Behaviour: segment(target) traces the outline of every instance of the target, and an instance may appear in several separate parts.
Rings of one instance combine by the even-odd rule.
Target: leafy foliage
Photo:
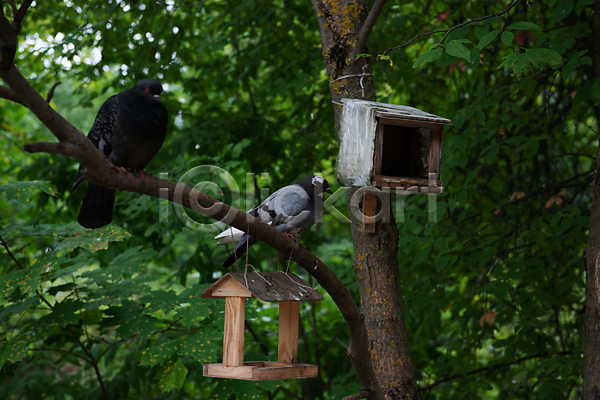
[[[594,105],[600,97],[600,87],[591,70],[590,0],[518,3],[510,13],[453,30],[442,44],[442,35],[425,37],[373,61],[378,101],[412,106],[450,118],[454,124],[445,130],[442,169],[445,192],[434,201],[414,195],[405,198],[403,219],[396,215],[400,232],[399,257],[411,352],[423,398],[560,399],[581,397],[581,328],[583,319],[584,271],[581,255],[587,237],[597,126]],[[300,359],[320,366],[318,379],[258,383],[202,378],[202,363],[219,361],[222,344],[222,303],[198,297],[223,272],[218,265],[232,247],[216,245],[211,237],[225,226],[130,192],[118,194],[114,223],[102,230],[86,231],[74,224],[82,193],[69,193],[78,165],[65,157],[23,154],[23,144],[53,138],[23,107],[1,99],[0,138],[4,144],[0,157],[0,260],[2,340],[0,347],[0,398],[17,398],[203,398],[336,399],[360,390],[346,355],[348,338],[345,325],[331,299],[301,307]],[[163,99],[172,117],[166,145],[147,168],[170,179],[200,186],[221,200],[247,209],[270,192],[309,173],[321,172],[332,182],[337,149],[330,100],[313,9],[306,2],[218,1],[200,3],[125,1],[91,2],[43,2],[32,7],[24,20],[18,58],[19,67],[41,93],[61,79],[50,105],[85,132],[106,97],[147,76],[161,79],[167,89]],[[448,29],[507,7],[509,1],[458,3],[418,0],[386,5],[370,37],[369,48],[374,55],[428,30]],[[351,264],[352,254],[343,196],[328,204],[342,213],[325,212],[324,220],[302,236],[302,242],[331,267],[360,302]],[[247,303],[246,359],[277,359],[277,309],[261,303]],[[271,249],[258,243],[250,261],[260,270],[284,269]],[[211,168],[188,173],[201,165],[217,166],[230,176]],[[433,204],[437,223],[428,221]]]

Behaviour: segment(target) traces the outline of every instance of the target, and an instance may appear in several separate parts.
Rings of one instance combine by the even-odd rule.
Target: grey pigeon
[[[138,81],[133,88],[121,93],[111,96],[101,107],[90,131],[88,137],[99,150],[115,165],[127,170],[142,171],[157,153],[161,147],[166,136],[168,117],[167,110],[162,104],[160,95],[163,91],[163,86],[157,81],[150,78]],[[78,222],[83,226],[90,229],[103,227],[112,221],[112,214],[116,191],[89,182],[84,196],[78,218]],[[71,190],[72,192],[86,180],[81,171],[83,166],[81,164],[77,178]]]
[[[325,193],[333,194],[327,181],[321,177],[312,175],[301,179],[293,185],[286,186],[276,191],[260,204],[252,209],[247,213],[270,225],[282,232],[296,237],[311,227],[322,213]],[[251,246],[258,241],[255,237],[243,233],[235,249],[223,263],[223,267],[229,267]],[[241,231],[230,228],[216,237],[223,238],[221,242],[230,242],[225,239],[227,235],[235,237]]]

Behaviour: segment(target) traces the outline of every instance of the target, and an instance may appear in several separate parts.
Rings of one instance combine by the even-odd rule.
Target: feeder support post
[[[223,365],[228,367],[233,366],[242,366],[244,359],[244,345],[245,301],[245,297],[226,297],[225,300],[224,338],[223,349]]]
[[[278,355],[278,363],[294,364],[297,363],[298,345],[299,306],[299,301],[279,302],[279,332]]]

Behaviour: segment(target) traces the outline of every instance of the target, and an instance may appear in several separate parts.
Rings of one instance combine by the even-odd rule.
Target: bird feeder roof
[[[323,300],[323,296],[299,277],[291,273],[255,273],[229,272],[220,279],[204,291],[201,295],[202,298],[245,297],[253,297],[266,302],[312,301]]]

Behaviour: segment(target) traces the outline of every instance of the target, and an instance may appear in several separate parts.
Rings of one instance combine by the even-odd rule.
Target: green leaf
[[[515,376],[515,380],[519,383],[521,383],[526,377],[528,373],[529,372],[525,371],[526,370],[520,372]]]
[[[167,342],[165,342],[157,346],[153,346],[149,348],[142,350],[140,354],[140,365],[147,366],[152,366],[168,362],[172,356],[176,356],[179,350],[181,345],[179,340],[174,340]]]
[[[478,50],[481,50],[487,47],[497,36],[500,31],[499,29],[496,29],[484,35],[480,40],[476,46]]]
[[[244,139],[237,143],[233,148],[231,152],[232,159],[233,158],[237,158],[241,154],[242,150],[251,144],[251,140],[247,138],[244,138]]]
[[[444,67],[455,63],[461,59],[450,55],[446,52],[444,52],[440,58],[436,61],[436,66],[440,67]]]
[[[538,24],[530,22],[526,22],[522,21],[524,22],[518,22],[514,24],[513,24],[506,28],[508,30],[513,30],[517,29],[524,30],[542,30],[542,29]]]
[[[540,386],[539,390],[538,391],[538,397],[539,399],[543,399],[549,396],[554,388],[554,384],[553,380],[549,379],[546,379]]]
[[[517,349],[525,353],[526,354],[535,354],[537,353],[537,349],[533,343],[529,341],[523,340],[519,340],[516,344]]]
[[[55,251],[69,252],[78,247],[81,247],[89,251],[93,252],[107,249],[110,242],[121,241],[131,235],[123,228],[116,226],[109,225],[98,229],[85,229],[75,223],[71,223],[61,228],[67,230],[69,236],[55,247]]]
[[[224,335],[215,328],[207,328],[202,331],[186,337],[181,344],[181,354],[189,355],[201,363],[214,362],[217,360],[217,354],[220,349],[219,341]]]
[[[514,38],[514,34],[510,32],[506,31],[502,33],[501,38],[502,42],[506,44],[508,46],[512,47],[513,42]]]
[[[27,269],[12,271],[0,279],[0,297],[6,297],[13,293],[18,287],[23,294],[34,292],[41,284],[41,274],[47,271],[47,264],[44,262],[36,262]],[[50,259],[50,254],[43,255],[40,260],[45,260]]]
[[[417,59],[413,65],[413,68],[418,68],[427,63],[435,61],[441,57],[443,53],[443,49],[441,48],[435,48],[423,54]]]
[[[449,256],[447,254],[443,254],[445,255],[440,256],[435,259],[435,267],[437,272],[439,272],[445,268],[448,264],[449,260]]]
[[[426,247],[422,249],[415,255],[415,256],[412,261],[413,265],[417,265],[418,264],[426,258],[429,253],[431,249],[430,247]]]
[[[528,49],[527,53],[531,59],[547,63],[551,66],[561,64],[563,58],[556,51],[548,49],[542,48],[535,48],[533,49]]]
[[[536,139],[532,140],[530,140],[527,144],[525,150],[525,154],[527,158],[533,158],[537,153],[539,149],[539,141]]]
[[[179,389],[182,387],[188,372],[186,368],[179,357],[175,356],[171,356],[168,361],[163,364],[159,369],[157,373],[157,377],[159,380],[159,387],[161,391],[168,392],[174,389]]]
[[[492,345],[495,349],[505,347],[513,343],[513,339],[511,338],[506,338],[504,339],[500,339],[495,341]]]
[[[600,80],[595,79],[592,85],[592,93],[594,97],[596,100],[600,100]]]
[[[466,25],[462,27],[454,30],[450,33],[447,39],[448,42],[461,39],[469,32],[469,27],[470,26]]]
[[[512,69],[513,75],[520,79],[529,66],[530,60],[529,52],[525,53],[514,53],[506,57],[504,61],[500,64],[499,68],[503,67],[505,71]]]
[[[19,361],[25,357],[29,351],[28,349],[36,337],[29,332],[25,332],[19,334],[11,339],[0,343],[0,368],[7,362],[13,363]]]
[[[578,64],[578,60],[575,56],[566,63],[562,70],[562,74],[565,79],[571,75],[576,68]]]
[[[499,300],[502,300],[507,295],[508,291],[508,285],[502,282],[501,282],[495,287],[493,292],[495,297]]]
[[[78,324],[80,316],[77,313],[81,310],[84,303],[79,300],[65,300],[61,302],[54,305],[53,311],[51,315],[53,321],[59,326],[63,327],[69,324]]]
[[[587,82],[578,89],[574,99],[573,100],[573,105],[575,106],[580,104],[588,98],[592,92],[592,85],[589,83],[591,82]]]
[[[569,15],[572,11],[574,7],[574,1],[568,1],[555,7],[552,13],[551,18],[551,24],[555,24],[561,21]]]
[[[15,182],[11,182],[5,185],[0,185],[0,193],[5,192],[7,196],[7,201],[15,200],[24,205],[28,204],[33,199],[38,196],[40,190],[52,196],[57,196],[58,192],[57,188],[48,181],[17,181]]]
[[[468,48],[464,46],[461,42],[455,40],[451,42],[446,46],[446,50],[449,55],[459,58],[463,58],[467,60],[470,60],[470,52]]]

